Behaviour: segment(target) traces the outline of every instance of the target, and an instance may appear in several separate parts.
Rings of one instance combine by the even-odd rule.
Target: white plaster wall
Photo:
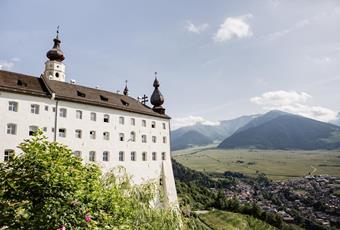
[[[106,172],[118,166],[123,166],[131,177],[134,183],[139,184],[150,180],[159,183],[159,179],[163,177],[165,191],[168,202],[177,205],[177,197],[172,168],[171,164],[170,147],[170,131],[169,120],[161,118],[95,106],[63,101],[58,102],[56,137],[58,142],[65,144],[70,147],[73,151],[81,151],[84,162],[89,163],[89,151],[96,151],[96,162]],[[47,127],[46,136],[52,141],[54,137],[52,130],[55,124],[55,114],[52,107],[56,107],[56,101],[49,98],[35,97],[21,94],[17,94],[5,92],[0,92],[0,124],[1,128],[0,137],[0,161],[4,161],[4,149],[13,149],[19,152],[16,146],[29,136],[29,126],[34,125],[41,127]],[[11,135],[7,134],[7,123],[13,123],[17,124],[17,135]],[[8,110],[8,101],[18,101],[18,112],[13,112]],[[40,111],[39,115],[31,113],[31,104],[40,104]],[[58,116],[60,108],[68,109],[66,118]],[[109,152],[109,162],[102,161],[102,154],[105,150]],[[66,128],[66,137],[59,137],[58,128]],[[76,138],[75,133],[76,128],[82,130],[82,139]],[[136,132],[136,142],[130,141],[130,131]],[[125,159],[123,162],[119,161],[119,151],[124,151],[125,155]],[[130,155],[132,151],[136,152],[137,160],[131,162]],[[76,110],[82,110],[82,119],[76,119]],[[90,130],[96,131],[96,140],[90,139]],[[103,136],[103,132],[110,132],[110,140],[104,140]],[[110,115],[110,122],[106,124],[103,120],[105,114]],[[90,120],[90,112],[96,112],[96,121]],[[119,133],[125,133],[125,139],[123,142],[119,140]],[[147,161],[142,161],[142,152],[147,152]],[[152,161],[152,152],[157,152],[157,161]],[[142,143],[141,135],[147,135],[147,143]],[[120,125],[119,120],[120,116],[124,117],[125,123]],[[152,143],[152,136],[157,136],[157,143]],[[135,126],[131,125],[130,118],[135,118]],[[156,121],[156,128],[151,128],[152,121]],[[161,152],[166,153],[166,158],[163,162]],[[142,127],[142,120],[146,120],[146,127]],[[163,143],[163,136],[166,136],[166,143]],[[45,104],[50,108],[45,112]],[[165,122],[165,129],[162,127]]]

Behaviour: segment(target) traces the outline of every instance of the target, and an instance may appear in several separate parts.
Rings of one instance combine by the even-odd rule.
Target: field
[[[252,217],[235,213],[220,211],[212,211],[205,214],[200,214],[199,217],[200,220],[212,229],[221,230],[275,230],[276,228]]]
[[[283,179],[306,176],[310,173],[316,175],[325,174],[340,177],[340,151],[300,151],[278,150],[262,150],[248,149],[226,150],[220,150],[213,147],[207,148],[199,148],[183,150],[173,152],[174,159],[186,166],[197,170],[211,172],[222,172],[227,171],[240,172],[245,174],[254,176],[257,173],[265,173],[270,179]]]

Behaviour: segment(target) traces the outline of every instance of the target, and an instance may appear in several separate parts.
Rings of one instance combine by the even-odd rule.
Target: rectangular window
[[[94,162],[95,160],[95,151],[90,151],[89,154],[89,161],[90,161]]]
[[[109,132],[104,132],[103,135],[103,139],[105,140],[109,140],[110,134]]]
[[[18,110],[18,102],[13,101],[9,101],[9,105],[8,110],[10,111],[17,112]]]
[[[165,136],[163,136],[163,142],[164,144],[167,143],[167,137]]]
[[[164,152],[162,152],[162,159],[163,161],[166,160],[166,153]]]
[[[12,123],[8,123],[10,124],[7,124],[7,134],[16,135],[17,131],[17,125]]]
[[[110,118],[108,114],[104,114],[104,121],[105,123],[109,123],[109,120]]]
[[[78,138],[82,138],[82,131],[78,129],[76,130],[75,131],[75,137]]]
[[[108,151],[104,151],[103,154],[103,161],[109,161],[109,152]]]
[[[130,122],[131,120],[131,125],[134,126],[135,126],[135,118],[131,118]]]
[[[166,123],[163,123],[163,128],[165,131],[166,127]]]
[[[124,152],[120,151],[119,154],[119,161],[124,161]]]
[[[92,139],[96,139],[96,131],[90,131],[90,138]]]
[[[35,114],[39,114],[39,105],[35,104],[31,104],[31,113]]]
[[[75,151],[73,152],[74,156],[75,156],[80,158],[81,156],[81,151]]]
[[[152,121],[151,126],[152,128],[156,128],[156,122],[154,121]]]
[[[56,108],[54,106],[52,110],[54,112],[56,112]]]
[[[131,152],[131,161],[136,161],[136,152]]]
[[[142,135],[142,143],[147,143],[147,136],[146,135]]]
[[[124,141],[124,133],[120,133],[119,135],[119,139],[120,141]]]
[[[152,152],[152,160],[155,161],[157,160],[157,156],[156,152]]]
[[[78,119],[82,119],[82,111],[78,110],[76,110],[76,118]]]
[[[65,139],[66,135],[66,129],[62,128],[60,128],[59,131],[59,137],[64,137]]]
[[[47,132],[47,127],[43,127],[43,131],[46,132]]]
[[[130,140],[133,142],[137,141],[136,140],[136,135],[134,131],[133,130],[130,134]]]
[[[146,127],[146,120],[142,120],[142,127]]]
[[[124,122],[124,117],[119,117],[119,124],[122,124],[123,126]]]
[[[147,154],[148,153],[144,152],[142,154],[142,160],[145,161],[147,160]]]
[[[60,108],[59,112],[59,116],[62,117],[64,117],[64,119],[67,115],[67,110],[64,108]]]
[[[91,121],[96,121],[96,113],[92,112],[91,111],[90,118]]]
[[[49,106],[45,105],[45,111],[48,111],[49,110]]]
[[[156,143],[156,136],[152,136],[152,142],[155,143]]]
[[[4,161],[9,161],[14,155],[14,150],[10,149],[6,149],[4,152]]]
[[[37,126],[29,126],[29,136],[32,136],[37,132],[38,128]]]

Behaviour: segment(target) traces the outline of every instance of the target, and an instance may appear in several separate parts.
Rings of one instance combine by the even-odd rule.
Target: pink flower
[[[85,220],[86,222],[90,222],[91,220],[91,216],[87,214],[86,216],[85,214]]]
[[[57,229],[58,230],[66,230],[66,228],[67,227],[63,226]]]

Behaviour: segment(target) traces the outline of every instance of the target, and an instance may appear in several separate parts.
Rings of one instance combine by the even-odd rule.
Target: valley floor
[[[206,148],[199,148],[183,150],[173,152],[174,159],[186,166],[199,171],[216,172],[221,172],[230,171],[243,173],[247,175],[254,176],[259,173],[263,173],[268,177],[275,180],[288,179],[305,176],[310,174],[315,175],[327,174],[333,176],[340,177],[340,151],[329,151],[325,150],[311,151],[285,150],[269,150],[247,149],[240,149],[222,150],[210,147]]]

